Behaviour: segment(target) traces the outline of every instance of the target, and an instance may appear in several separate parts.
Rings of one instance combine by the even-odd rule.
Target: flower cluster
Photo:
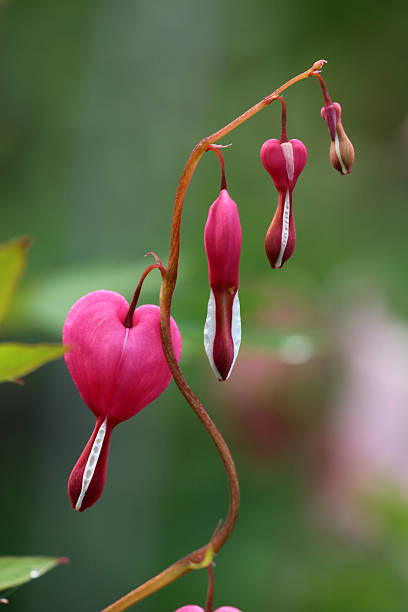
[[[204,243],[208,262],[210,294],[204,332],[204,345],[211,366],[218,379],[224,381],[229,377],[237,357],[241,339],[241,329],[240,306],[238,296],[239,264],[241,248],[242,233],[237,206],[228,193],[226,184],[224,162],[219,146],[212,145],[208,148],[214,150],[220,159],[222,174],[220,195],[210,207],[204,233]],[[298,139],[288,140],[286,124],[287,112],[285,101],[281,96],[277,96],[282,105],[281,140],[275,138],[269,139],[262,145],[260,153],[261,162],[272,178],[278,193],[278,201],[275,213],[265,237],[265,250],[272,269],[280,269],[294,252],[296,243],[296,232],[293,211],[292,194],[297,181],[306,164],[307,156],[306,146]],[[321,82],[326,104],[322,109],[322,115],[328,125],[331,138],[330,159],[333,166],[343,174],[349,174],[354,161],[354,149],[343,128],[341,121],[341,108],[338,103],[332,103],[321,75],[317,71],[315,74]]]
[[[177,278],[182,207],[189,182],[200,157],[209,149],[216,153],[221,165],[221,183],[219,195],[210,207],[204,231],[204,245],[208,263],[210,294],[204,330],[204,346],[211,366],[219,381],[227,380],[236,361],[241,341],[241,323],[238,293],[242,232],[237,205],[228,192],[225,174],[225,164],[220,145],[214,143],[274,100],[279,99],[282,105],[281,137],[268,139],[260,149],[261,162],[272,178],[278,193],[277,207],[265,239],[266,254],[272,268],[280,269],[294,252],[296,240],[292,195],[297,181],[306,164],[307,149],[299,139],[287,139],[285,101],[274,92],[229,124],[197,145],[187,162],[176,196],[171,231],[169,262],[167,270],[155,254],[156,263],[148,267],[143,274],[130,306],[124,297],[111,291],[95,291],[84,296],[73,305],[68,314],[63,331],[63,342],[71,348],[65,355],[66,363],[78,391],[96,419],[94,431],[73,469],[68,482],[68,494],[73,508],[81,512],[93,505],[101,495],[105,484],[111,432],[120,423],[132,417],[158,397],[168,386],[173,375],[181,392],[191,406],[210,435],[222,458],[229,484],[230,504],[225,523],[214,535],[206,550],[211,552],[211,558],[196,564],[197,551],[174,564],[167,576],[166,570],[137,589],[142,598],[193,569],[209,568],[210,582],[206,610],[212,609],[212,570],[209,563],[228,538],[234,527],[239,511],[239,485],[234,463],[227,445],[203,407],[186,382],[178,365],[182,346],[181,334],[171,314],[171,301]],[[319,60],[309,69],[283,85],[280,92],[301,79],[316,76],[320,81],[325,101],[321,114],[327,124],[331,140],[330,159],[333,166],[343,174],[349,174],[354,161],[354,150],[342,127],[340,105],[332,102],[320,73],[325,60]],[[144,279],[153,268],[159,269],[162,276],[160,307],[149,304],[135,308]],[[186,605],[175,612],[205,612],[200,606]],[[241,612],[236,608],[224,606],[213,612]],[[137,601],[129,593],[126,606]],[[108,609],[125,609],[114,605]]]

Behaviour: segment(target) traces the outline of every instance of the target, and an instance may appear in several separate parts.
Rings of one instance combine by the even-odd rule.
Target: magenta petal
[[[126,316],[129,306],[124,297],[111,291],[96,291],[84,296],[73,305],[67,316],[63,331],[63,343],[69,345],[73,348],[65,355],[65,360],[74,382],[87,405],[97,417],[106,417],[109,409],[114,390],[116,368],[122,353],[126,330],[122,322]]]
[[[193,605],[186,605],[174,611],[177,612],[204,612],[203,608],[199,606]],[[218,610],[214,610],[214,612],[241,612],[241,611],[234,607],[228,606],[221,606],[223,607],[216,609]]]
[[[172,377],[162,347],[160,333],[160,310],[157,306],[145,305],[135,309],[131,328],[125,327],[123,323],[129,309],[127,301],[119,294],[108,291],[96,291],[83,297],[73,306],[68,314],[63,332],[63,342],[72,348],[65,356],[67,366],[82,397],[97,418],[97,425],[89,441],[74,468],[69,479],[69,495],[73,507],[83,511],[97,500],[104,487],[111,431],[117,424],[133,416],[162,393],[168,385]],[[178,361],[181,353],[181,336],[175,321],[171,318],[171,334],[176,357]]]
[[[282,150],[280,141],[276,139],[269,139],[262,145],[260,153],[261,161],[264,167],[271,176],[278,191],[286,191],[288,185],[287,164]]]
[[[294,162],[294,177],[290,185],[291,189],[293,190],[299,176],[303,170],[305,166],[307,159],[307,150],[304,144],[300,140],[296,139],[292,139],[288,142],[292,145]]]
[[[217,287],[238,288],[239,274],[239,264],[241,248],[242,232],[237,206],[229,195],[227,190],[223,189],[215,202],[211,205],[204,231],[204,241],[208,264],[210,285],[213,289]]]
[[[242,234],[237,206],[228,193],[227,189],[222,189],[219,196],[210,208],[204,232],[204,243],[208,261],[209,281],[211,290],[204,332],[204,343],[208,358],[216,376],[221,380],[226,380],[230,374],[239,350],[241,338],[241,326],[238,294],[239,268]]]
[[[95,503],[102,493],[105,484],[110,440],[113,427],[106,420],[98,419],[92,435],[80,457],[74,467],[69,478],[68,485],[68,493],[71,503],[72,508],[81,511],[86,509]]]
[[[260,155],[262,163],[267,171],[271,176],[278,191],[284,192],[288,189],[293,190],[299,176],[305,165],[307,157],[307,151],[305,146],[299,139],[293,139],[288,142],[281,143],[276,139],[270,139],[265,142],[261,149]]]
[[[174,611],[177,612],[204,612],[203,608],[199,606],[193,605],[186,605]]]
[[[81,298],[69,311],[63,331],[63,342],[73,347],[65,356],[66,363],[81,396],[97,417],[107,417],[112,424],[116,424],[131,417],[159,396],[170,383],[171,374],[162,349],[160,334],[160,309],[153,305],[145,305],[136,309],[133,318],[133,326],[127,329],[123,323],[129,308],[127,301],[119,294],[108,291],[96,291]],[[175,321],[171,319],[171,330],[176,356],[179,360],[181,352],[181,337]]]

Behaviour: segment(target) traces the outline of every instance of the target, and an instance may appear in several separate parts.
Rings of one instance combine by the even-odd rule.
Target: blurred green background
[[[259,160],[259,149],[266,138],[279,137],[280,105],[272,105],[225,139],[234,145],[225,152],[229,192],[239,207],[243,231],[240,291],[244,338],[235,370],[227,384],[216,384],[201,344],[209,290],[202,234],[209,206],[218,195],[219,171],[215,156],[204,157],[188,191],[183,222],[180,278],[172,310],[184,337],[182,368],[230,444],[242,481],[242,510],[234,535],[216,559],[215,605],[234,605],[246,612],[399,612],[408,610],[408,369],[407,197],[408,124],[406,64],[408,6],[405,2],[357,2],[352,4],[259,0],[156,1],[118,0],[7,0],[0,5],[0,241],[28,233],[33,239],[28,268],[2,331],[2,339],[59,341],[65,315],[75,299],[96,288],[115,289],[130,299],[149,250],[167,258],[172,201],[184,163],[194,145],[322,56],[329,61],[323,72],[333,100],[342,103],[344,126],[357,151],[352,175],[343,178],[329,165],[329,131],[319,115],[323,100],[317,80],[299,83],[287,92],[289,137],[301,138],[308,146],[308,162],[293,195],[298,242],[294,255],[281,272],[271,270],[264,252],[264,236],[275,209],[276,191]],[[227,508],[226,479],[211,443],[173,383],[159,400],[114,432],[106,488],[100,501],[83,515],[71,511],[66,492],[67,477],[93,429],[93,416],[79,397],[62,359],[27,377],[24,387],[6,383],[0,389],[1,554],[69,556],[71,563],[9,594],[12,611],[97,611],[193,549],[205,543]],[[135,607],[142,612],[170,612],[187,603],[204,604],[206,573],[196,571]],[[148,279],[141,299],[158,303],[158,277]]]

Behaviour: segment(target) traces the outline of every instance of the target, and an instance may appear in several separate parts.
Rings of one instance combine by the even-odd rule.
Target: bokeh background
[[[225,152],[230,194],[239,206],[243,232],[240,290],[244,342],[230,382],[221,385],[213,379],[201,342],[209,290],[202,234],[209,206],[218,195],[219,171],[215,155],[203,158],[187,195],[183,224],[181,265],[173,312],[183,335],[182,368],[231,446],[242,481],[242,511],[234,535],[217,558],[215,604],[234,605],[246,612],[399,612],[408,610],[408,383],[407,182],[408,128],[406,62],[408,9],[406,2],[356,2],[351,4],[260,0],[153,1],[123,0],[7,0],[0,5],[0,240],[26,234],[33,238],[27,271],[2,331],[2,339],[59,341],[65,314],[76,299],[92,289],[115,289],[130,299],[144,264],[143,253],[153,250],[166,260],[173,197],[185,160],[194,145],[320,57],[329,59],[324,74],[333,99],[342,103],[344,125],[357,150],[352,175],[341,178],[328,161],[329,135],[320,115],[322,96],[316,79],[298,84],[287,92],[289,137],[301,138],[308,146],[309,160],[293,194],[298,240],[295,254],[281,272],[270,270],[264,251],[264,236],[275,209],[276,190],[258,159],[263,140],[279,136],[280,104],[270,106],[224,140],[234,145]],[[226,483],[217,454],[185,401],[172,384],[160,399],[114,432],[106,489],[100,501],[83,515],[71,511],[66,492],[67,478],[94,426],[62,360],[27,376],[24,387],[6,383],[0,387],[0,554],[65,555],[72,562],[10,594],[12,611],[97,611],[207,540],[227,508]],[[183,604],[205,602],[206,573],[194,572],[135,607],[142,612],[171,612]],[[148,278],[141,301],[158,303],[159,278]]]

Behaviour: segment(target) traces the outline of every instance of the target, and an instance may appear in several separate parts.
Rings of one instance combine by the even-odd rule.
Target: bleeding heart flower
[[[344,175],[350,173],[354,162],[355,155],[353,146],[346,134],[343,127],[341,119],[342,110],[340,104],[336,103],[332,103],[327,101],[325,105],[321,110],[321,114],[327,125],[331,139],[330,152],[330,160],[334,168]]]
[[[262,164],[271,176],[278,191],[278,206],[265,238],[265,250],[272,267],[278,269],[287,261],[294,251],[296,242],[296,234],[292,206],[292,193],[298,177],[304,168],[307,157],[307,151],[305,145],[299,140],[293,139],[288,142],[283,140],[269,139],[263,144],[260,154]]]
[[[96,417],[96,425],[92,435],[71,473],[68,484],[68,491],[73,509],[82,511],[94,504],[101,494],[105,484],[108,453],[112,430],[119,423],[130,418],[155,399],[166,389],[172,377],[162,349],[160,334],[160,309],[153,305],[143,305],[134,311],[131,327],[125,327],[124,322],[129,311],[129,305],[124,297],[117,293],[109,291],[96,291],[86,295],[76,302],[69,312],[63,330],[63,342],[73,347],[65,356],[66,364],[83,399]],[[178,361],[181,353],[181,336],[175,321],[171,319],[172,342]]]
[[[207,316],[204,329],[204,343],[206,352],[212,368],[216,376],[221,380],[226,380],[229,376],[238,354],[241,340],[241,330],[240,307],[238,295],[239,267],[242,234],[240,221],[237,206],[230,196],[226,188],[222,188],[219,196],[211,206],[209,212],[204,233],[204,242],[208,263],[210,291]]]
[[[180,608],[175,611],[176,612],[204,612],[204,609],[202,607],[194,605],[187,605]],[[228,606],[224,606],[220,608],[219,607],[216,611],[215,609],[214,612],[241,612],[241,611],[234,607]]]

